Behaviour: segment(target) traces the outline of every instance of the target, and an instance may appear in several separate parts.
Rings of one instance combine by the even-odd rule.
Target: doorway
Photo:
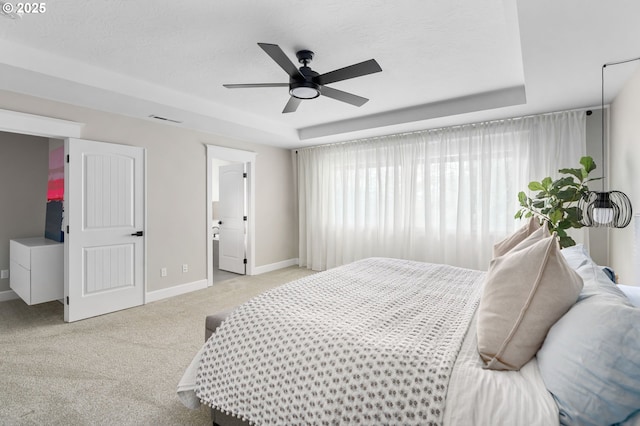
[[[246,164],[241,162],[231,162],[215,159],[211,162],[213,167],[212,178],[213,257],[213,282],[220,282],[246,273],[246,220],[248,216],[246,210]]]
[[[70,217],[75,210],[88,210],[76,207],[86,204],[86,192],[82,190],[70,190],[67,186],[70,181],[71,165],[75,171],[87,169],[80,160],[87,157],[84,149],[89,142],[95,148],[106,150],[101,153],[110,158],[108,163],[112,165],[114,150],[133,149],[138,154],[144,155],[144,149],[136,147],[80,140],[83,124],[69,121],[5,110],[0,110],[0,131],[64,140],[66,160],[64,169],[65,177],[65,210],[69,213],[63,221],[68,235],[79,235],[84,225],[71,221]],[[75,237],[64,237],[64,321],[73,321],[128,307],[123,304],[117,306],[108,302],[103,305],[105,291],[93,291],[100,300],[96,306],[102,304],[102,310],[91,309],[83,310],[82,297],[76,295],[87,293],[82,281],[81,266],[86,264],[85,259],[78,262],[78,253],[83,254],[83,249],[70,249],[70,239]],[[137,249],[135,262],[137,266],[131,268],[133,279],[126,281],[126,285],[112,287],[131,287],[130,283],[135,282],[135,299],[132,306],[144,303],[146,261],[144,257],[144,250]],[[135,170],[139,199],[144,201],[144,158],[137,158],[138,166],[128,169]],[[144,227],[145,212],[141,201],[136,208],[136,230]],[[90,263],[105,272],[105,257],[96,256]],[[144,231],[131,233],[131,239],[136,239],[137,247],[142,247]],[[118,195],[118,191],[112,191],[113,185],[101,185],[111,195]],[[115,247],[126,253],[125,243]],[[121,269],[107,268],[111,271],[115,271],[118,276]],[[82,180],[76,176],[73,184],[77,184]],[[75,214],[76,220],[87,215]],[[92,152],[92,158],[98,162],[98,157]],[[120,260],[123,256],[115,257]],[[126,157],[132,153],[128,151]],[[132,298],[126,298],[127,302]],[[72,313],[70,307],[74,308]]]
[[[207,205],[206,209],[207,225],[207,274],[208,286],[227,278],[235,276],[239,272],[244,272],[225,265],[220,266],[220,257],[221,249],[226,255],[224,261],[237,260],[241,251],[245,251],[239,260],[244,263],[242,268],[247,275],[253,275],[255,264],[255,196],[254,192],[256,153],[247,151],[211,145],[207,145]],[[244,177],[242,185],[245,195],[241,198],[245,201],[242,210],[242,224],[232,227],[230,221],[218,216],[225,214],[224,209],[219,209],[220,193],[226,191],[220,191],[220,172],[226,168],[232,168],[234,164],[242,167]],[[226,239],[225,235],[237,235],[240,228],[244,230],[244,234],[239,237],[242,241],[242,247],[237,242],[224,247],[225,241],[221,242],[219,238]],[[234,271],[228,273],[224,269]]]

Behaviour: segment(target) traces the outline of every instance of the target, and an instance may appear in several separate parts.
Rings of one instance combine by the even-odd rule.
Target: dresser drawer
[[[64,295],[64,244],[38,237],[10,240],[10,288],[29,305],[63,299]]]
[[[29,305],[31,305],[31,272],[19,264],[12,260],[10,262],[10,288]]]

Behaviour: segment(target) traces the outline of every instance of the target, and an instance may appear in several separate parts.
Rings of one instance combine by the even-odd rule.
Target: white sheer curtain
[[[511,232],[519,225],[513,217],[518,207],[517,192],[527,189],[529,181],[557,175],[558,168],[579,166],[578,161],[585,151],[585,112],[573,111],[391,136],[298,150],[297,158],[299,217],[299,264],[315,270],[323,270],[366,257],[377,256],[404,258],[485,270],[488,266],[493,243]]]

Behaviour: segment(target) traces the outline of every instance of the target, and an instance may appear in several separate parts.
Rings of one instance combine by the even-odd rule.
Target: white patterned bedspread
[[[197,375],[196,393],[203,403],[258,424],[373,424],[377,423],[434,425],[442,424],[450,375],[478,302],[484,273],[460,268],[402,260],[377,258],[364,260],[303,278],[260,295],[235,310],[205,345]]]

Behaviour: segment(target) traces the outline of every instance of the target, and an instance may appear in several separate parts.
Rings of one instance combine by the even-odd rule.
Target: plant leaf
[[[533,191],[544,191],[545,189],[545,188],[541,183],[536,181],[533,181],[529,183],[528,188]]]
[[[580,221],[582,217],[581,210],[577,207],[573,206],[575,207],[569,207],[564,210],[567,214],[567,219],[574,223],[579,222],[581,222]]]
[[[551,187],[553,182],[551,178],[549,177],[545,177],[542,181],[541,183],[543,187],[543,189],[548,191],[550,187]]]
[[[575,186],[575,182],[573,178],[574,177],[563,177],[553,182],[553,187],[559,188],[563,188],[567,186]]]
[[[604,177],[598,177],[594,178],[590,178],[585,181],[585,183],[588,182],[600,180],[604,179]]]
[[[569,229],[572,227],[572,223],[570,220],[566,219],[564,219],[559,222],[557,226],[557,229],[561,229],[564,230]]]
[[[575,241],[570,237],[569,236],[559,237],[559,241],[561,248],[563,248],[570,247],[576,245]]]
[[[536,199],[544,199],[548,198],[549,194],[545,191],[541,191],[543,192],[539,192],[536,196]]]
[[[551,221],[553,224],[557,224],[564,216],[564,212],[561,209],[557,209],[550,212],[549,217]]]
[[[579,200],[580,196],[579,192],[574,188],[569,188],[565,190],[563,190],[558,192],[557,197],[565,202],[571,202]]]
[[[587,174],[596,169],[596,165],[592,158],[593,157],[587,156],[580,158],[580,163],[584,168],[587,173]]]
[[[527,197],[525,193],[526,192],[520,191],[518,194],[518,199],[521,205],[526,206],[527,204]]]
[[[563,174],[569,174],[576,177],[579,181],[582,181],[583,179],[582,169],[576,169],[570,168],[572,169],[560,169],[559,172]]]

